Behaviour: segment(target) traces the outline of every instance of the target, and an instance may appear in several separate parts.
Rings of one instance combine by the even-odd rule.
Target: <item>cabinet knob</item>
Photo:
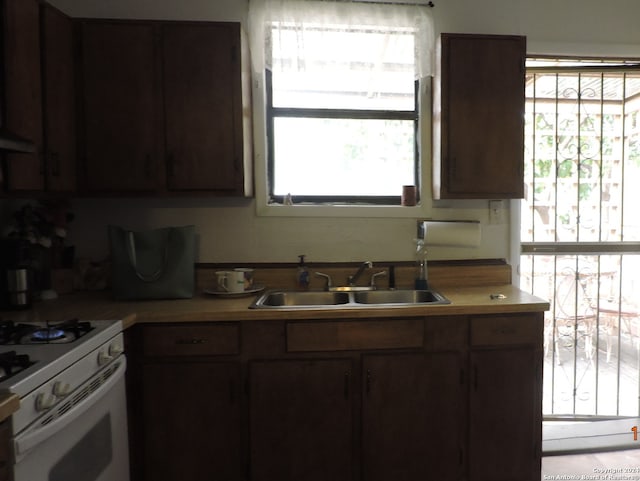
[[[181,345],[189,345],[204,344],[206,343],[206,339],[200,338],[192,338],[188,339],[178,339],[176,340],[176,344]]]

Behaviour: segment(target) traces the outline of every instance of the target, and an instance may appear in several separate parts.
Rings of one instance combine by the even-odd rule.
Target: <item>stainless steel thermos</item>
[[[6,273],[7,291],[7,296],[8,306],[6,307],[17,309],[30,307],[32,300],[30,281],[30,270],[27,268],[17,268],[15,269],[7,269]]]
[[[29,242],[21,239],[7,238],[0,238],[0,308],[5,310],[22,309],[30,307],[32,303],[33,277],[30,261]]]

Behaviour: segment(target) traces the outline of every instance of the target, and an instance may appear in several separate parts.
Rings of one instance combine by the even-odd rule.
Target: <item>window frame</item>
[[[421,176],[420,131],[421,110],[420,93],[420,86],[421,80],[414,80],[414,109],[410,111],[406,110],[373,110],[351,109],[333,109],[286,107],[274,107],[273,102],[272,73],[269,69],[265,69],[265,96],[267,151],[267,186],[268,204],[285,205],[285,195],[274,195],[275,155],[275,139],[274,118],[323,118],[344,119],[407,120],[413,121],[414,139],[414,168],[413,179],[417,189],[417,203],[420,204],[422,187]],[[401,191],[398,195],[390,196],[364,196],[352,195],[340,196],[296,195],[292,200],[294,204],[319,205],[346,205],[401,206]]]

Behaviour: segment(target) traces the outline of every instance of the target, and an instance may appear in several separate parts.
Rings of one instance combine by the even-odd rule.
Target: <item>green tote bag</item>
[[[115,226],[108,226],[108,231],[112,265],[112,287],[114,299],[121,300],[193,298],[195,279],[194,271],[195,255],[195,226],[191,226],[168,227],[136,232]]]

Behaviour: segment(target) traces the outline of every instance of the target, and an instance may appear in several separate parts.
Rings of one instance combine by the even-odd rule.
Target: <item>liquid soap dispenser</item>
[[[415,286],[414,286],[416,290],[424,290],[428,289],[427,260],[427,251],[423,239],[416,239],[416,259],[417,269],[415,281]]]
[[[305,255],[299,255],[299,263],[297,271],[297,282],[298,288],[306,290],[309,286],[310,281],[308,268],[305,264]]]
[[[424,290],[428,289],[427,258],[427,250],[425,244],[427,224],[423,221],[418,221],[417,226],[417,238],[414,239],[416,248],[415,252],[416,266],[416,272],[414,284],[414,288],[417,290]]]

